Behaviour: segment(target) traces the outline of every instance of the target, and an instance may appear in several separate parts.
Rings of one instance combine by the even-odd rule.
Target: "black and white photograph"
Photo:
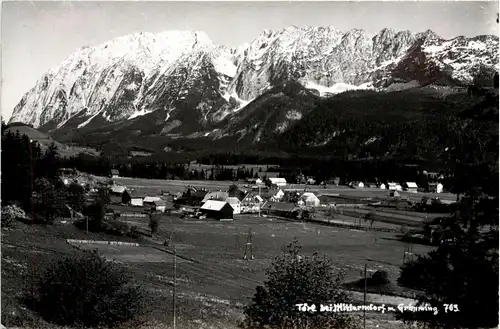
[[[1,308],[0,329],[499,329],[499,1],[15,1],[1,2]]]

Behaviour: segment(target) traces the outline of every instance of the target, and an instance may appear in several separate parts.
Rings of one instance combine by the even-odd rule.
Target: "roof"
[[[213,200],[209,200],[205,202],[200,209],[207,210],[220,211],[227,203],[228,202],[222,201]]]
[[[262,207],[261,209],[264,210],[271,210],[292,211],[296,208],[295,204],[291,203],[279,202],[266,202]]]
[[[301,197],[303,199],[311,201],[312,200],[316,200],[320,201],[318,197],[314,194],[309,192],[304,193]]]
[[[156,205],[154,206],[166,206],[166,202],[162,200],[156,200],[152,202]]]
[[[144,198],[144,202],[153,202],[159,200],[161,200],[161,198],[157,196],[147,196]]]
[[[200,191],[197,191],[191,194],[191,196],[199,198],[204,198],[208,193],[207,191],[203,191],[199,190]]]
[[[229,196],[228,192],[218,191],[214,191],[216,192],[210,192],[205,195],[203,200],[204,202],[208,200],[214,200],[225,201]]]
[[[145,194],[141,192],[135,191],[131,191],[127,190],[124,192],[127,192],[130,196],[132,198],[139,198],[143,199],[145,196]]]
[[[269,181],[274,184],[277,183],[286,183],[286,179],[284,178],[275,178],[271,177],[270,179],[269,177]]]
[[[111,187],[111,191],[114,193],[122,193],[127,189],[125,188],[127,187],[118,185],[114,185]]]
[[[406,182],[407,187],[412,188],[418,188],[417,184],[413,182]]]
[[[237,204],[242,202],[237,198],[235,197],[230,197],[225,200],[225,201],[230,204],[232,205],[233,204]]]
[[[112,169],[111,172],[113,174],[119,174],[119,171],[116,169]]]

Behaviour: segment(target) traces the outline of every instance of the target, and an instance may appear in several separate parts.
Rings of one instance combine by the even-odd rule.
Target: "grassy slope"
[[[178,295],[178,323],[187,327],[194,326],[200,321],[213,324],[217,328],[231,328],[241,317],[241,307],[249,301],[256,285],[265,279],[264,271],[274,256],[281,254],[281,247],[296,235],[308,254],[316,248],[332,257],[339,267],[347,267],[350,281],[359,279],[362,266],[367,263],[370,270],[387,269],[393,279],[398,275],[404,244],[391,239],[387,233],[370,233],[346,230],[312,224],[286,222],[278,220],[261,219],[242,216],[233,223],[222,223],[211,221],[184,220],[174,217],[164,217],[161,222],[158,237],[160,243],[172,235],[172,226],[179,256],[191,257],[198,262],[188,262],[179,260],[177,270],[179,280]],[[21,223],[16,223],[16,228],[2,232],[2,292],[3,312],[5,325],[17,324],[15,317],[5,315],[13,311],[23,312],[17,299],[22,288],[28,286],[33,268],[42,268],[57,256],[72,253],[64,238],[87,238],[86,234],[69,225],[56,225],[48,227],[37,226],[33,228]],[[136,262],[127,264],[138,281],[142,282],[150,290],[154,308],[149,319],[166,323],[170,323],[172,267],[169,257],[165,254],[165,262]],[[243,261],[245,239],[249,229],[253,232],[255,260],[251,262]],[[91,234],[90,238],[97,240],[121,240],[100,234]],[[425,247],[415,246],[415,252],[425,252]],[[28,322],[35,317],[21,313]],[[44,328],[37,322],[30,327]],[[147,227],[147,223],[143,222],[136,225]]]

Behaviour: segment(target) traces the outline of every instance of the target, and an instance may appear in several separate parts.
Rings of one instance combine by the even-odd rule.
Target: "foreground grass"
[[[242,309],[250,300],[258,284],[265,280],[265,271],[274,257],[282,252],[282,247],[296,236],[303,245],[306,253],[317,250],[330,256],[339,266],[348,268],[349,280],[360,279],[363,264],[368,262],[370,270],[385,269],[395,278],[398,272],[404,244],[393,240],[389,234],[379,234],[339,229],[312,224],[298,223],[244,216],[232,223],[223,223],[212,221],[182,220],[175,217],[162,217],[156,240],[137,240],[94,233],[86,234],[70,224],[56,224],[52,226],[32,226],[16,222],[14,229],[2,230],[2,324],[10,327],[15,326],[29,329],[62,328],[46,323],[22,304],[23,293],[30,290],[32,278],[55,259],[72,253],[74,249],[66,243],[66,238],[77,239],[135,241],[165,250],[163,259],[145,260],[136,259],[132,263],[124,248],[124,263],[132,272],[136,281],[142,283],[149,292],[150,313],[144,319],[145,325],[123,324],[123,328],[149,328],[162,329],[171,328],[172,318],[172,291],[173,273],[172,258],[161,242],[172,237],[178,254],[176,314],[177,328],[236,328],[242,317]],[[379,328],[401,328],[401,323],[393,321],[393,315],[368,314],[367,323]],[[246,239],[250,230],[252,232],[254,261],[243,261]],[[138,226],[147,226],[147,222],[137,222]],[[120,261],[120,254],[115,257]]]

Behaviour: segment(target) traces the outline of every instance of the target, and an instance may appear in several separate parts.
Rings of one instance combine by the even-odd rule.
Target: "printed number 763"
[[[444,306],[445,313],[449,312],[447,311],[454,312],[459,312],[458,305],[456,304],[443,304]]]

